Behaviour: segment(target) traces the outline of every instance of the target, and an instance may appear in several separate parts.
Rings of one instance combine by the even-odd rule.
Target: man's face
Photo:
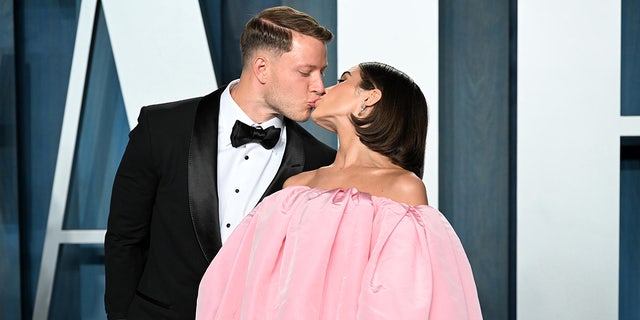
[[[296,121],[305,121],[309,118],[319,96],[324,93],[324,86],[322,80],[322,74],[327,65],[326,47],[323,42],[312,37],[293,32],[292,45],[292,50],[272,60],[269,75],[268,88],[266,92],[265,100],[269,107],[276,112]]]

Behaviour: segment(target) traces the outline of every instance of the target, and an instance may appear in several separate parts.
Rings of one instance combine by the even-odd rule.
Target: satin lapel
[[[262,196],[260,202],[265,197],[282,189],[283,183],[290,177],[303,171],[305,158],[304,153],[304,143],[303,139],[299,133],[299,125],[293,121],[285,117],[285,122],[287,137],[287,143],[282,162],[273,180]]]
[[[214,257],[222,244],[219,226],[217,182],[217,142],[220,95],[225,88],[221,88],[202,98],[197,107],[189,150],[188,179],[189,208],[196,236],[205,258],[210,262]]]

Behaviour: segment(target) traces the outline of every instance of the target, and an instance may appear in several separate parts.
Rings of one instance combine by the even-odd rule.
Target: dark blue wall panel
[[[80,1],[65,1],[26,0],[15,2],[16,79],[17,89],[19,161],[21,257],[23,318],[31,318],[35,296],[44,237],[48,214],[53,180],[65,103],[70,69],[75,39]]]
[[[640,159],[640,137],[622,137],[621,142],[620,187],[620,261],[619,290],[619,319],[623,320],[640,319]],[[621,116],[640,116],[640,0],[622,0],[621,6]]]
[[[440,134],[440,209],[450,221],[460,236],[473,268],[484,318],[495,320],[515,318],[515,156],[515,101],[516,18],[515,1],[505,0],[440,1],[440,90],[439,94]]]
[[[621,107],[621,115],[640,115],[640,0],[621,0],[622,9],[621,22],[622,22],[621,31]]]
[[[21,313],[20,304],[21,300],[20,277],[20,269],[15,267],[20,263],[19,254],[18,180],[17,141],[16,91],[15,82],[14,8],[12,1],[0,1],[0,319],[21,319]]]
[[[621,145],[620,186],[620,263],[619,286],[619,320],[631,320],[640,319],[640,137],[623,137]]]

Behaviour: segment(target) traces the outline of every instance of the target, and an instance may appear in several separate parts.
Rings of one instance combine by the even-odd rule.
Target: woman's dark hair
[[[377,62],[367,62],[358,64],[362,80],[360,84],[361,88],[367,90],[378,89],[382,92],[381,99],[373,105],[371,112],[364,119],[352,115],[352,119],[361,142],[369,148],[390,158],[393,163],[415,173],[418,177],[423,178],[424,158],[428,123],[428,108],[425,97],[416,83],[404,73],[386,64]]]
[[[292,47],[292,31],[298,32],[304,35],[310,36],[319,40],[326,44],[333,39],[333,34],[326,27],[322,26],[312,17],[305,13],[286,6],[279,6],[266,9],[262,11],[247,22],[243,30],[240,41],[240,47],[242,55],[243,64],[246,64],[252,53],[258,48],[271,49],[277,52],[282,53],[290,51]]]

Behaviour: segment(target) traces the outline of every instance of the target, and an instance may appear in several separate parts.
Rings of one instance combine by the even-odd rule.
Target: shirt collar
[[[267,128],[271,126],[274,126],[278,128],[283,128],[283,116],[274,117],[260,124],[253,122],[233,99],[230,93],[231,89],[239,83],[239,78],[230,82],[221,95],[220,102],[220,108],[218,134],[219,135],[218,140],[220,145],[230,145],[230,135],[235,121],[238,120],[250,126],[259,126],[263,128]],[[283,130],[281,133],[281,139],[284,132]]]

